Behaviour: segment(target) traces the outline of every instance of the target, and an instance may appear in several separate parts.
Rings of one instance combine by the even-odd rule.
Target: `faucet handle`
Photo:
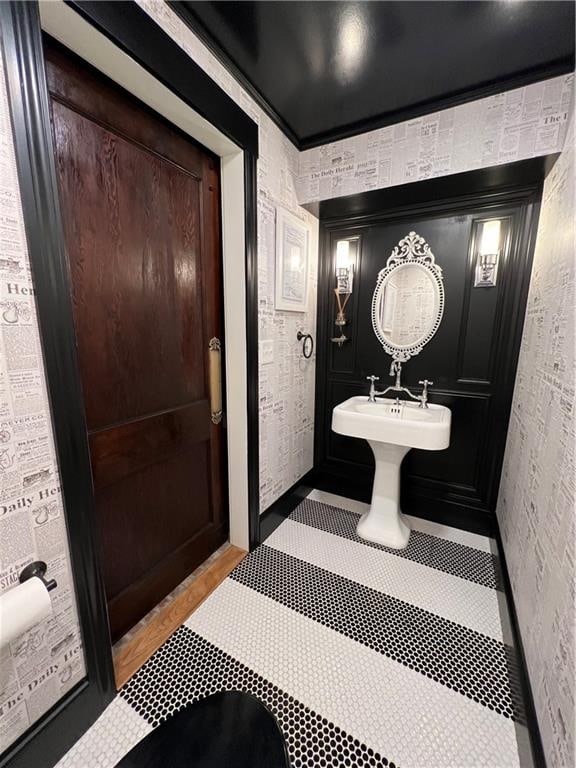
[[[379,381],[379,376],[371,375],[366,377],[367,380],[370,381],[370,387],[369,391],[368,400],[371,404],[376,402],[375,396],[376,397],[375,381]]]
[[[425,379],[418,382],[423,388],[422,393],[419,397],[420,403],[419,407],[424,408],[428,408],[428,386],[433,385],[432,381]]]

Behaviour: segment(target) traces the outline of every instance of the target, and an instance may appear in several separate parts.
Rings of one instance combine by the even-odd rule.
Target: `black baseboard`
[[[309,472],[277,499],[260,517],[260,530],[259,543],[264,542],[273,532],[291,513],[296,507],[310,492],[315,487],[309,483],[312,472]]]
[[[401,502],[403,511],[407,514],[484,536],[493,536],[495,528],[495,519],[493,515],[462,503],[454,502],[450,503],[443,499],[426,498],[416,496],[412,497],[403,495]],[[335,494],[358,501],[369,503],[371,499],[371,490],[372,484],[363,473],[356,479],[319,469],[313,469],[306,477],[306,483],[310,486],[319,490]]]
[[[498,560],[500,569],[499,580],[499,585],[503,590],[505,595],[513,642],[517,657],[521,690],[526,716],[526,724],[528,729],[533,758],[534,768],[546,768],[546,761],[534,701],[518,619],[501,534],[497,520],[494,520],[494,537],[496,541],[498,552]]]

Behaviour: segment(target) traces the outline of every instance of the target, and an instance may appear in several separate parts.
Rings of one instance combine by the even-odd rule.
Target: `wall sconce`
[[[337,289],[340,294],[351,294],[353,281],[353,260],[351,260],[351,244],[349,240],[341,240],[337,242],[336,253],[336,267]]]
[[[492,287],[496,286],[499,259],[501,250],[502,221],[498,219],[492,220],[481,222],[477,225],[478,228],[476,240],[478,244],[477,250],[474,287]]]
[[[335,271],[336,269],[336,286],[334,290],[338,309],[335,321],[336,325],[341,333],[330,340],[340,346],[349,339],[344,335],[343,328],[347,323],[345,312],[345,308],[352,292],[354,267],[357,250],[357,239],[352,240],[341,240],[337,241],[336,248]]]

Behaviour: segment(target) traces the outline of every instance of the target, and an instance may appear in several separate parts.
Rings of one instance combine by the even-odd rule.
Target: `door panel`
[[[157,461],[167,459],[174,454],[190,448],[197,442],[204,442],[210,439],[210,421],[209,404],[207,400],[200,400],[187,407],[153,416],[128,422],[115,427],[91,433],[89,440],[93,467],[93,476],[95,487],[102,489],[132,474],[146,469]]]
[[[46,48],[57,170],[71,282],[75,325],[91,457],[104,574],[113,640],[123,635],[225,540],[227,525],[223,493],[224,463],[223,427],[211,423],[208,386],[208,342],[212,336],[222,337],[222,284],[220,250],[219,181],[216,160],[119,89],[56,47]]]
[[[74,201],[74,217],[67,235],[71,276],[74,289],[75,320],[88,430],[96,429],[170,407],[177,407],[201,397],[204,391],[205,335],[203,329],[203,302],[200,270],[199,181],[188,173],[55,102],[53,112],[61,194],[64,200]]]
[[[185,541],[194,536],[209,524],[208,486],[207,479],[208,462],[205,447],[199,444],[154,464],[96,493],[103,527],[107,534],[103,547],[108,568],[107,581],[110,597],[115,597],[133,581],[167,557]],[[133,515],[117,514],[123,507],[137,509],[138,527],[134,536]],[[180,514],[168,517],[164,512],[164,507],[172,507],[180,510]],[[127,540],[131,543],[129,555],[124,548]],[[194,497],[194,505],[189,502]]]

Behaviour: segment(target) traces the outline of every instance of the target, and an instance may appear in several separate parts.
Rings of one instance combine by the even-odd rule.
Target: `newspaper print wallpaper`
[[[51,592],[52,617],[39,623],[6,647],[0,647],[0,754],[49,709],[84,676],[85,670],[71,574],[67,538],[35,310],[34,295],[27,253],[2,59],[0,55],[0,593],[13,588],[23,567],[38,558],[47,562],[49,577],[57,579],[58,587]]]
[[[260,436],[260,503],[262,512],[313,467],[315,358],[304,360],[296,336],[299,329],[315,335],[318,240],[318,220],[297,204],[296,189],[299,152],[199,39],[162,0],[138,0],[139,4],[238,105],[259,125],[258,190],[259,356]],[[303,220],[310,230],[308,303],[306,313],[274,310],[275,277],[275,226],[277,205],[285,208]]]
[[[533,268],[497,512],[507,559],[548,768],[567,768],[574,765],[575,672],[574,655],[575,631],[575,514],[575,365],[574,310],[576,305],[575,284],[575,168],[573,131],[569,131],[565,149],[545,183]]]
[[[297,189],[299,203],[328,199],[506,163],[561,151],[573,97],[573,74],[555,78],[465,104],[350,138],[301,152]]]

